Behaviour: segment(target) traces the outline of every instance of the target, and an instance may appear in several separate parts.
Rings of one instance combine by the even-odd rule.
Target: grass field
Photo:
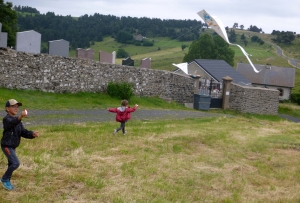
[[[94,123],[76,123],[68,125],[53,125],[29,127],[28,129],[38,131],[41,137],[31,140],[23,139],[17,151],[21,164],[19,169],[15,171],[11,181],[18,190],[12,191],[0,190],[0,202],[6,203],[15,202],[25,203],[46,202],[114,202],[118,203],[129,202],[278,202],[300,202],[299,152],[300,140],[299,136],[300,131],[299,124],[286,121],[277,116],[242,114],[229,110],[209,110],[209,112],[226,114],[213,118],[185,119],[167,120],[144,120],[132,119],[126,124],[127,135],[112,135],[112,130],[120,125],[114,121]],[[23,102],[23,108],[34,109],[103,109],[114,106],[119,106],[120,101],[104,94],[88,93],[66,94],[58,94],[35,91],[11,90],[0,88],[0,103],[4,104],[8,99],[13,98]],[[130,104],[139,103],[139,109],[177,109],[186,110],[184,106],[173,103],[169,104],[157,98],[132,98]],[[300,117],[300,106],[289,104],[280,104],[280,111]],[[4,171],[7,163],[4,154],[0,153],[0,171]],[[56,116],[62,120],[66,117]],[[31,122],[29,117],[25,122]]]
[[[91,123],[51,126],[40,126],[33,129],[40,132],[40,137],[33,140],[23,140],[17,151],[21,162],[20,168],[16,170],[11,181],[17,187],[16,191],[7,191],[0,189],[0,202],[121,202],[265,202],[300,202],[299,149],[300,142],[299,135],[299,124],[280,120],[238,116],[234,119],[223,116],[215,118],[164,120],[130,120],[127,124],[127,135],[112,135],[112,131],[118,124],[114,122]],[[6,161],[1,153],[0,158],[0,171],[5,171]]]

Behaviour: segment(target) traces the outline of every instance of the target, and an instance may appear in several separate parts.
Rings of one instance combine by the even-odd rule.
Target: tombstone
[[[7,33],[5,32],[1,32],[2,30],[2,24],[0,21],[0,47],[6,48],[7,46]]]
[[[0,32],[0,47],[7,48],[7,41],[8,37],[7,39],[8,35],[6,32]]]
[[[140,68],[146,68],[151,69],[151,58],[145,58],[141,60]]]
[[[21,51],[29,53],[39,54],[40,53],[41,45],[41,34],[33,30],[29,30],[31,31],[17,32],[16,41],[16,51]]]
[[[115,51],[111,54],[100,50],[99,55],[99,61],[102,62],[106,63],[115,64],[116,53]]]
[[[126,57],[128,58],[122,60],[122,65],[133,66],[134,66],[134,59],[133,61],[130,57]]]
[[[112,64],[115,64],[116,56],[116,52],[114,50],[112,53],[113,57]]]
[[[53,55],[65,57],[69,57],[69,42],[65,40],[61,39],[62,40],[58,40],[50,41],[48,43],[48,51],[49,55]]]
[[[77,58],[86,59],[94,60],[94,50],[90,49],[86,49],[86,50],[81,48],[77,48],[76,51],[76,56]]]

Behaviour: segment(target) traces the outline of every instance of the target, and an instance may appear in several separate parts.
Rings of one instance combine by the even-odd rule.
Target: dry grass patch
[[[126,125],[128,135],[124,136],[122,134],[112,135],[112,130],[115,126],[116,122],[94,123],[54,126],[39,126],[36,130],[42,132],[40,138],[33,140],[23,140],[18,152],[22,165],[14,174],[11,182],[17,186],[18,190],[11,192],[0,190],[0,196],[4,202],[296,202],[300,200],[298,193],[300,186],[300,162],[298,146],[300,142],[299,133],[299,124],[283,121],[271,121],[252,118],[239,117],[233,118],[218,117],[212,118],[173,120],[145,121],[132,120]],[[0,159],[0,170],[5,171],[6,161],[1,154]]]

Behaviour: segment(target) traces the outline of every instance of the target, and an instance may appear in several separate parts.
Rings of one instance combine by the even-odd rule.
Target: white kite
[[[184,72],[184,73],[188,75],[188,66],[187,62],[178,64],[173,63],[172,65],[176,66],[178,68]]]
[[[213,17],[208,14],[205,10],[203,10],[197,13],[204,21],[207,25],[211,28],[228,43],[228,44],[238,46],[246,57],[251,65],[253,69],[256,73],[260,73],[259,72],[252,63],[249,57],[249,55],[241,46],[237,44],[233,44],[229,42],[227,34],[225,30],[225,28],[222,22],[219,18],[215,16]]]

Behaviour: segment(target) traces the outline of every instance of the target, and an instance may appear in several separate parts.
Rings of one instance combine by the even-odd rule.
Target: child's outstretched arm
[[[110,112],[117,113],[117,108],[108,108],[109,113]]]

